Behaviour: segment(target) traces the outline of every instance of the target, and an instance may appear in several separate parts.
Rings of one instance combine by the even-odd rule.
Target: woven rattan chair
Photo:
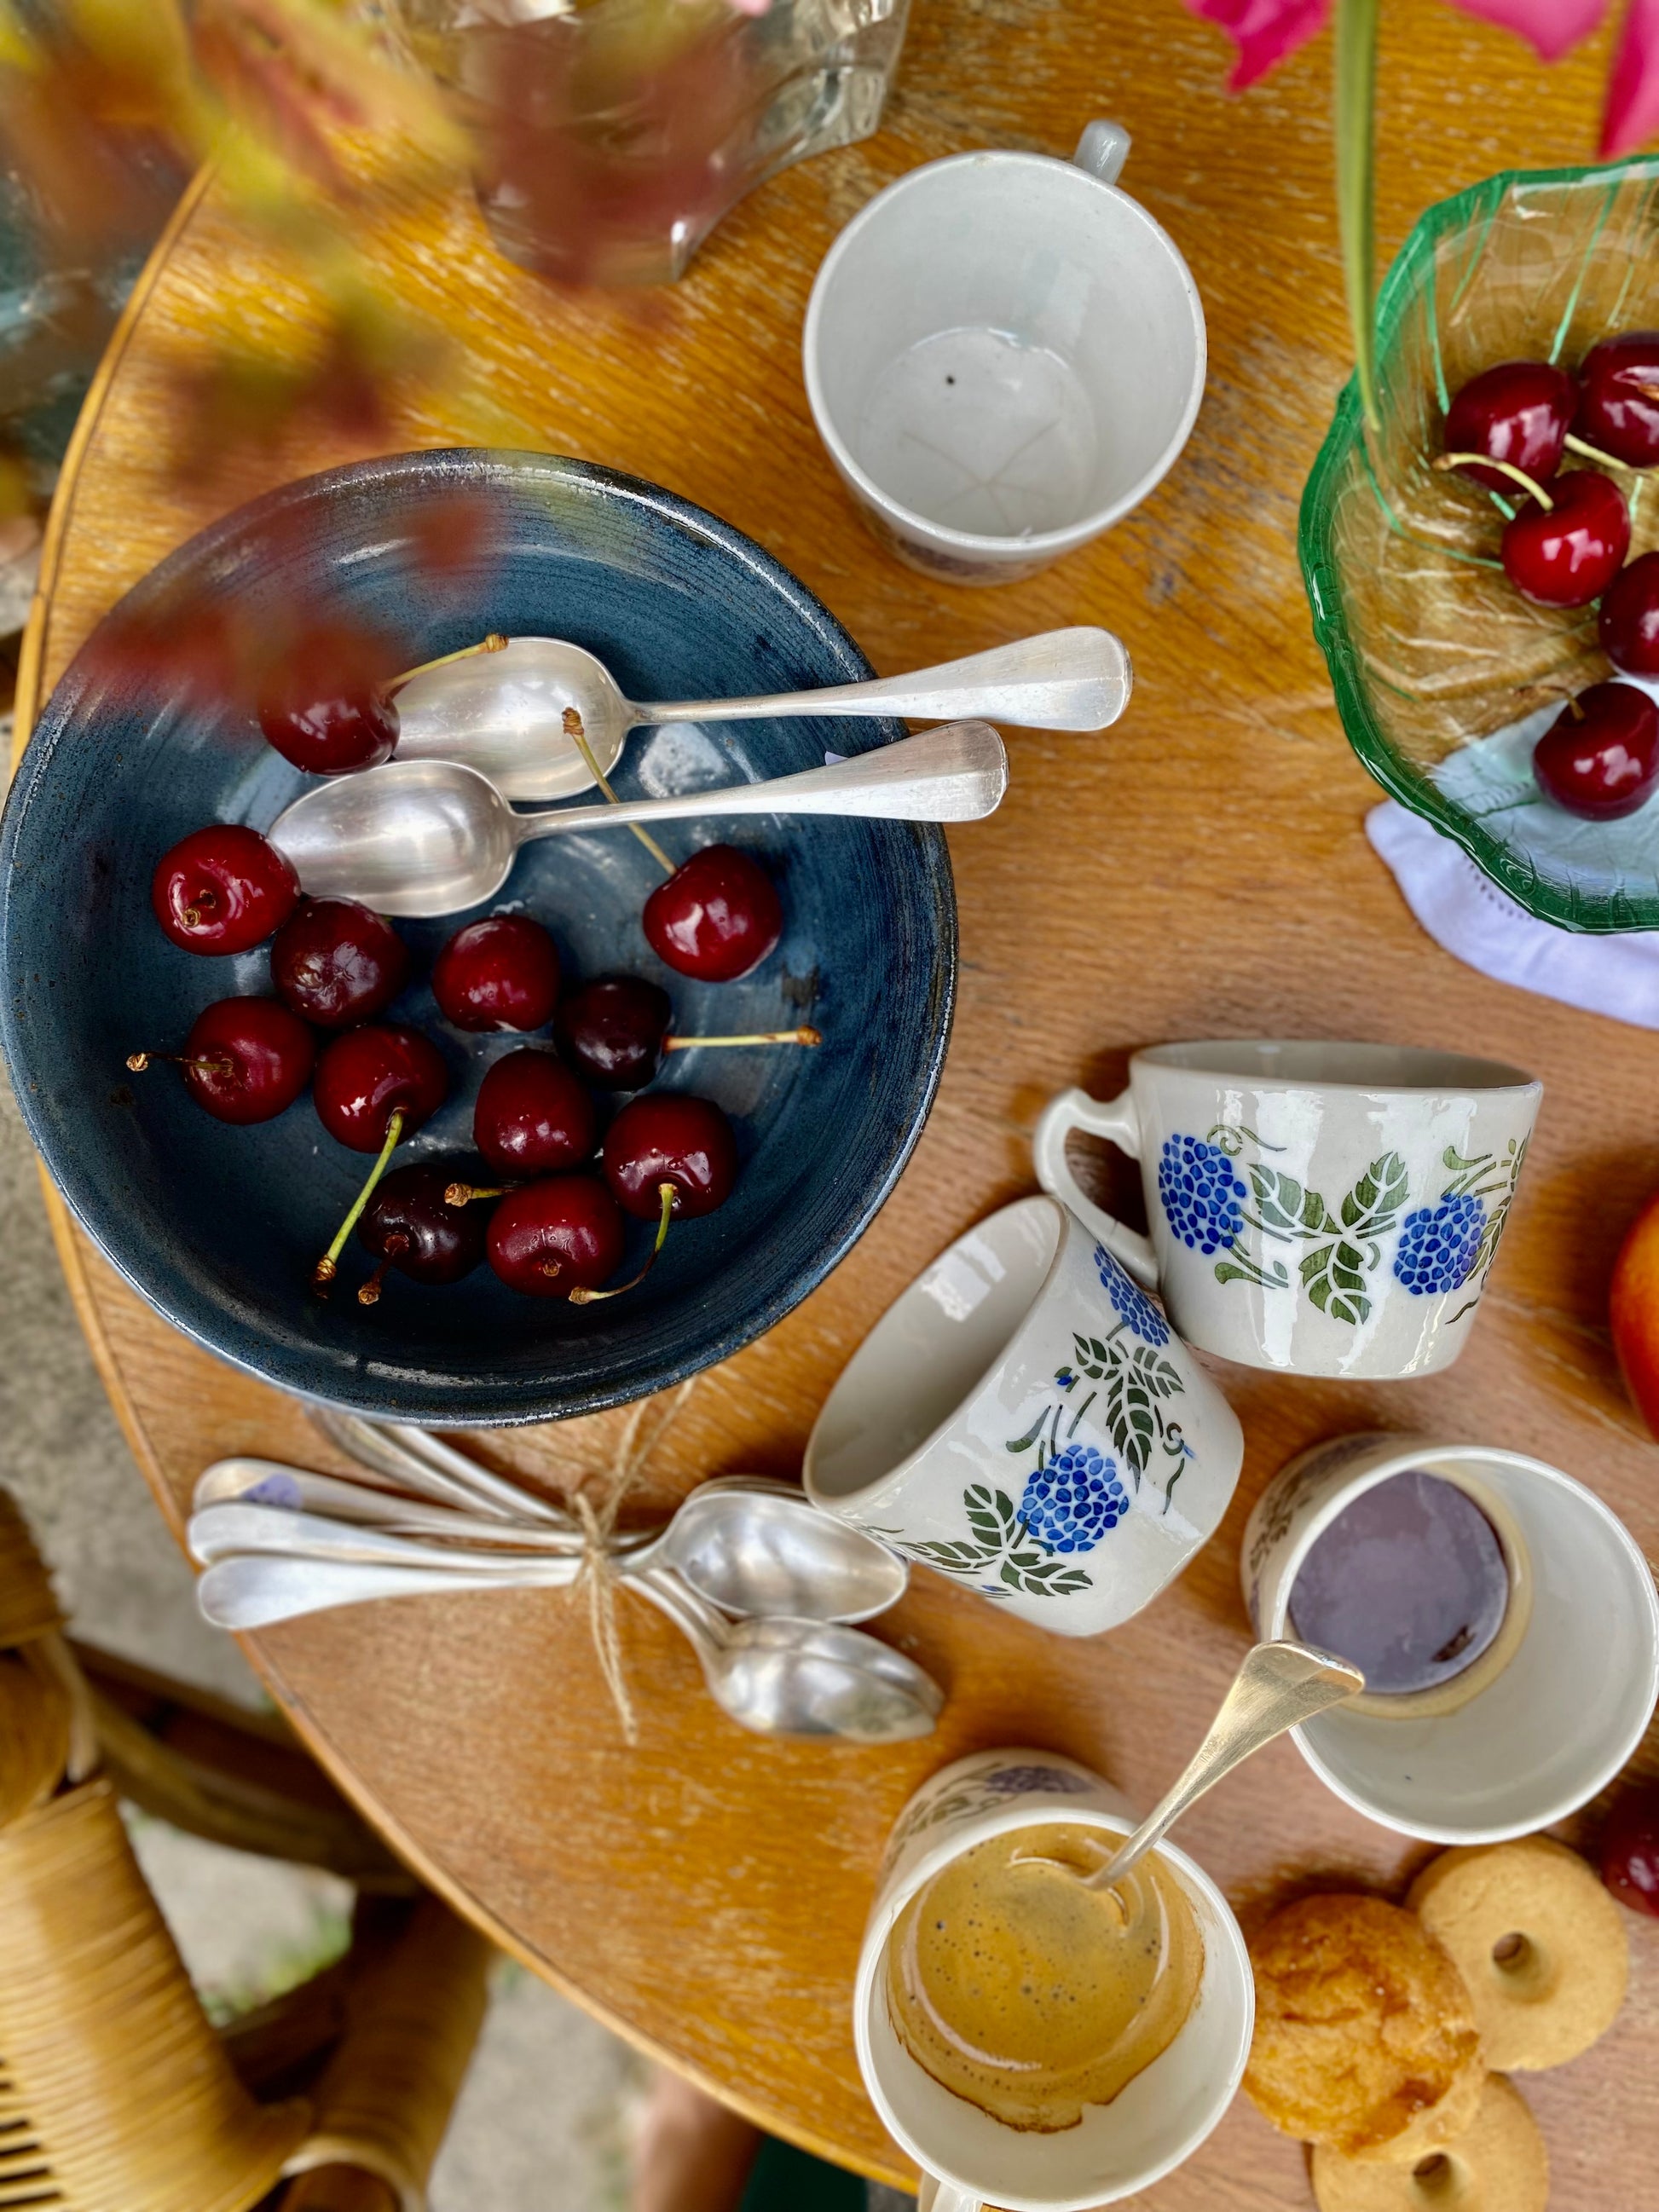
[[[489,1946],[434,1898],[419,1892],[281,1726],[69,1642],[44,1565],[13,1500],[0,1488],[0,2207],[93,2212],[422,2212],[427,2179],[483,2020]],[[208,2021],[132,1852],[117,1803],[122,1796],[182,1826],[223,1843],[332,1868],[359,1885],[349,1956],[297,1991],[218,2034]]]

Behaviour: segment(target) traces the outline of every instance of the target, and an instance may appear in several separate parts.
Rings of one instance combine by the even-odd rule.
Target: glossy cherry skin
[[[1599,636],[1603,649],[1621,672],[1646,677],[1659,676],[1659,552],[1649,552],[1629,562],[1614,579],[1601,602],[1598,619]]]
[[[592,1155],[598,1129],[593,1102],[572,1072],[550,1052],[527,1046],[495,1060],[485,1074],[474,1109],[474,1143],[490,1167],[504,1176],[525,1178],[544,1176],[574,1167]]]
[[[232,997],[209,1005],[193,1024],[183,1050],[187,1058],[231,1063],[228,1070],[186,1065],[182,1073],[191,1097],[216,1118],[235,1125],[251,1125],[274,1119],[295,1101],[310,1079],[317,1056],[316,1039],[307,1025],[276,1000],[261,997]]]
[[[278,933],[270,951],[272,981],[281,998],[294,1011],[315,1025],[328,1030],[345,1029],[367,1021],[384,1009],[404,987],[410,964],[408,949],[388,921],[353,900],[305,898]]]
[[[1584,690],[1539,739],[1533,756],[1534,774],[1546,795],[1568,811],[1591,819],[1613,819],[1632,813],[1643,805],[1659,782],[1659,709],[1645,693],[1629,684],[1609,681]]]
[[[1564,371],[1542,362],[1517,361],[1498,365],[1469,380],[1454,398],[1444,421],[1445,451],[1481,453],[1516,467],[1535,481],[1547,482],[1560,466],[1578,397],[1575,380]],[[1514,492],[1514,480],[1499,471],[1466,464],[1457,472],[1500,492]]]
[[[660,1217],[659,1186],[665,1182],[675,1188],[672,1214],[691,1218],[711,1212],[726,1200],[736,1177],[738,1158],[731,1124],[720,1107],[705,1099],[670,1091],[641,1094],[621,1109],[606,1133],[602,1156],[606,1181],[621,1206],[636,1217],[654,1222]]]
[[[1630,1786],[1615,1802],[1601,1838],[1601,1863],[1603,1881],[1615,1897],[1633,1909],[1659,1918],[1659,1784],[1650,1782]]]
[[[1580,368],[1582,395],[1574,428],[1584,441],[1629,465],[1645,468],[1659,461],[1659,331],[1630,332],[1601,341],[1586,357]]]
[[[190,834],[166,853],[154,872],[151,888],[152,907],[165,933],[177,946],[198,954],[228,955],[253,948],[283,926],[293,913],[301,896],[298,878],[285,856],[257,831],[241,825],[213,823]]]
[[[422,1033],[403,1026],[371,1024],[343,1032],[330,1041],[317,1060],[313,1097],[325,1128],[339,1142],[361,1153],[378,1152],[386,1141],[392,1113],[402,1110],[404,1138],[424,1123],[441,1104],[448,1091],[448,1073],[439,1050]]]
[[[394,1269],[424,1285],[445,1285],[457,1281],[472,1271],[484,1258],[489,1209],[482,1205],[451,1206],[444,1195],[451,1182],[468,1176],[470,1163],[453,1159],[417,1163],[386,1173],[359,1221],[357,1236],[377,1260],[388,1260]]]
[[[663,1058],[662,1046],[672,1018],[672,1004],[665,991],[645,979],[623,975],[595,979],[563,1000],[557,1009],[555,1034],[568,1060],[588,1082],[605,1091],[641,1090],[657,1073]]]
[[[1603,594],[1621,568],[1630,542],[1630,520],[1624,495],[1610,479],[1589,470],[1559,477],[1550,489],[1554,508],[1547,514],[1528,500],[1503,531],[1501,561],[1510,580],[1524,596],[1542,605],[1567,608],[1586,605]]]
[[[623,1218],[609,1191],[592,1175],[563,1175],[533,1182],[507,1194],[495,1209],[489,1224],[487,1246],[490,1266],[501,1280],[514,1290],[532,1297],[562,1298],[574,1288],[598,1289],[620,1265],[624,1249]]]
[[[323,622],[309,627],[266,680],[258,708],[260,727],[270,744],[296,767],[310,774],[331,775],[374,767],[392,757],[399,733],[397,712],[384,688],[398,672],[386,642],[343,623]]]
[[[470,1031],[531,1030],[550,1021],[558,994],[560,971],[556,951],[549,933],[526,915],[501,913],[465,926],[444,945],[434,969],[431,983],[441,1013],[456,1026]]]
[[[665,964],[681,973],[705,981],[732,981],[747,974],[771,951],[781,934],[783,916],[778,895],[767,872],[748,853],[725,844],[702,848],[651,893],[644,909],[643,926],[647,942]]]

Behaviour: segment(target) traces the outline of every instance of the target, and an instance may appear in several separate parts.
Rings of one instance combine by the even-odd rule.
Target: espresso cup
[[[1142,501],[1176,461],[1195,419],[1205,381],[1206,332],[1200,296],[1182,256],[1158,222],[1115,182],[1131,144],[1120,125],[1097,121],[1085,128],[1073,161],[1007,149],[966,153],[914,169],[876,196],[841,234],[819,269],[803,335],[805,386],[818,430],[836,469],[876,534],[912,566],[964,583],[995,583],[1028,575],[1097,535]]]
[[[960,1237],[890,1307],[843,1370],[816,1422],[805,1453],[804,1481],[812,1503],[1039,1626],[1079,1637],[1114,1627],[1139,1611],[1182,1569],[1225,1514],[1243,1462],[1243,1433],[1231,1407],[1174,1334],[1160,1309],[1081,1224],[1051,1197],[1034,1196],[1007,1206]]]
[[[1644,1554],[1623,1524],[1591,1491],[1549,1465],[1509,1450],[1389,1433],[1351,1436],[1318,1445],[1293,1460],[1267,1487],[1246,1526],[1241,1563],[1245,1599],[1260,1638],[1294,1636],[1292,1601],[1297,1577],[1317,1539],[1365,1491],[1415,1469],[1461,1487],[1486,1515],[1498,1536],[1510,1575],[1510,1614],[1492,1648],[1467,1671],[1427,1698],[1387,1699],[1369,1697],[1330,1710],[1291,1731],[1304,1758],[1328,1788],[1367,1817],[1404,1835],[1437,1844],[1473,1845],[1508,1840],[1550,1826],[1583,1806],[1622,1769],[1640,1743],[1659,1696],[1659,1600]]]
[[[1051,2135],[1010,2127],[938,2084],[900,2043],[886,2004],[886,1953],[895,1924],[908,1903],[943,1867],[980,1842],[1020,1829],[1059,1820],[1122,1837],[1136,1824],[1122,1796],[1080,1763],[1053,1752],[1021,1749],[975,1753],[933,1775],[909,1801],[890,1835],[864,1938],[855,1987],[854,2027],[859,2063],[866,2089],[884,2125],[925,2172],[920,2206],[939,2212],[975,2212],[985,2203],[1012,2212],[1084,2212],[1146,2189],[1189,2156],[1217,2124],[1236,2093],[1250,2046],[1255,1988],[1243,1933],[1220,1891],[1190,1858],[1166,1841],[1157,1847],[1193,1905],[1204,1944],[1204,1966],[1193,2009],[1170,2046],[1106,2106],[1086,2107],[1081,2124]]]
[[[1194,1346],[1243,1364],[1310,1376],[1376,1379],[1424,1376],[1448,1366],[1462,1350],[1512,1206],[1542,1090],[1520,1070],[1484,1059],[1386,1045],[1304,1042],[1215,1041],[1164,1045],[1133,1056],[1127,1090],[1106,1104],[1074,1088],[1049,1102],[1033,1139],[1036,1175],[1146,1287],[1159,1287],[1176,1328]],[[1073,1128],[1107,1138],[1140,1163],[1151,1239],[1127,1228],[1082,1193],[1066,1155]]]

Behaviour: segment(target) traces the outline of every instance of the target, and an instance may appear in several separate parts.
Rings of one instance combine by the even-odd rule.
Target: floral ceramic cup
[[[860,2068],[874,2106],[893,2136],[924,2170],[919,2212],[977,2212],[988,2203],[1010,2212],[1081,2212],[1143,2191],[1190,2156],[1223,2117],[1242,2077],[1254,2027],[1254,1984],[1245,1942],[1224,1896],[1193,1860],[1166,1841],[1158,1848],[1193,1905],[1205,1946],[1204,1968],[1193,2009],[1172,2044],[1107,2106],[1087,2108],[1080,2125],[1050,2134],[1012,2129],[936,2083],[900,2044],[885,2002],[885,1958],[891,1931],[907,1903],[945,1865],[976,1844],[1023,1827],[1060,1820],[1125,1835],[1135,1823],[1125,1799],[1089,1769],[1060,1753],[1024,1749],[981,1752],[957,1761],[926,1781],[901,1814],[888,1844],[860,1954],[853,2021]]]
[[[1542,1085],[1511,1066],[1461,1055],[1382,1045],[1291,1042],[1218,1041],[1166,1045],[1133,1056],[1128,1090],[1108,1104],[1073,1089],[1049,1103],[1033,1139],[1037,1176],[1143,1284],[1160,1286],[1176,1327],[1195,1346],[1246,1364],[1320,1376],[1398,1379],[1445,1368],[1462,1351],[1506,1225],[1535,1120]],[[1065,1153],[1073,1128],[1109,1138],[1140,1163],[1152,1238],[1142,1237],[1095,1206],[1079,1188]]]
[[[1243,1434],[1231,1408],[1172,1331],[1161,1310],[1071,1213],[1039,1195],[1011,1205],[957,1240],[887,1311],[839,1377],[807,1443],[803,1480],[814,1504],[1038,1626],[1075,1636],[1111,1629],[1141,1609],[1180,1572],[1223,1518],[1242,1467]]]

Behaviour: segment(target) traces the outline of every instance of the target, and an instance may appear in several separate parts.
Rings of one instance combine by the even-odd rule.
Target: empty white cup
[[[1095,537],[1145,499],[1180,454],[1197,413],[1205,380],[1206,332],[1199,293],[1181,253],[1159,224],[1115,182],[1131,142],[1118,125],[1097,121],[1085,128],[1073,161],[1005,149],[964,154],[918,167],[877,195],[842,233],[820,268],[807,311],[804,345],[805,385],[819,432],[839,472],[878,536],[913,566],[966,583],[994,583],[1027,575]]]

